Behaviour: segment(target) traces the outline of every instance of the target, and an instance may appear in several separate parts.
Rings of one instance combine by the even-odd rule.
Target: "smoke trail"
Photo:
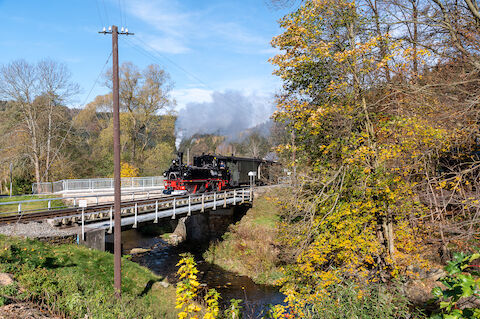
[[[266,121],[274,111],[273,98],[253,94],[251,95],[246,95],[238,91],[228,91],[224,92],[216,92],[212,93],[212,101],[200,103],[188,103],[185,108],[181,109],[179,112],[176,124],[177,134],[182,138],[187,138],[195,134],[214,134],[225,135],[233,138],[241,132],[247,129]]]

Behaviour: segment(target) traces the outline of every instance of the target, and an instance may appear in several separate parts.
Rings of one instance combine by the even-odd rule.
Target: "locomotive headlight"
[[[187,172],[186,172],[182,175],[187,176]]]
[[[164,172],[163,175],[165,177],[168,175]]]

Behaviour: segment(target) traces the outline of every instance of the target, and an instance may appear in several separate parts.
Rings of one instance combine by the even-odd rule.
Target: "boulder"
[[[130,250],[130,254],[132,255],[136,254],[140,254],[145,253],[150,251],[152,249],[138,248],[134,248]]]
[[[0,273],[0,286],[6,286],[14,283],[13,275],[12,275],[8,273]]]
[[[176,235],[178,234],[173,233],[168,237],[167,242],[168,243],[173,246],[176,246],[185,241],[185,238],[182,236]]]
[[[169,287],[170,285],[166,280],[162,280],[164,281],[155,282],[152,287],[152,290],[155,290]]]

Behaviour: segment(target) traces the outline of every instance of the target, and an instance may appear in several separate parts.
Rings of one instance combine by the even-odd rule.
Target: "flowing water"
[[[155,273],[167,279],[169,283],[174,284],[177,282],[176,274],[177,269],[176,265],[180,259],[180,254],[187,252],[194,254],[197,264],[199,281],[203,284],[205,284],[204,289],[214,288],[221,294],[223,306],[227,305],[231,299],[241,299],[245,302],[242,304],[245,318],[260,318],[269,304],[278,304],[283,302],[284,295],[278,291],[278,287],[256,284],[248,277],[239,275],[225,270],[213,264],[204,261],[201,255],[207,245],[192,246],[182,245],[175,247],[170,245],[158,236],[149,235],[134,229],[122,232],[122,249],[124,254],[128,254],[132,248],[141,248],[152,249],[148,252],[132,256],[132,260],[150,269]]]

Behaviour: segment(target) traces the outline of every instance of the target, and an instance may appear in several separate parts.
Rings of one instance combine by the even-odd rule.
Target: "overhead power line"
[[[209,85],[197,76],[183,67],[178,64],[163,54],[141,39],[139,38],[134,39],[141,43],[141,44],[149,49],[149,51],[154,52],[151,54],[155,54],[160,58],[165,60],[190,77],[192,78],[204,86],[213,90],[215,90],[209,86]],[[136,45],[142,49],[148,52],[148,51],[144,49],[137,43]]]
[[[124,26],[127,27],[128,27],[127,18],[127,11],[125,3],[125,0],[121,0],[123,10],[124,18]]]
[[[99,1],[100,0],[95,0],[98,16],[102,27],[105,25],[103,19],[100,8]]]
[[[105,0],[102,0],[104,11],[106,19],[106,22],[109,26],[110,24],[110,22],[107,9],[106,10]]]

